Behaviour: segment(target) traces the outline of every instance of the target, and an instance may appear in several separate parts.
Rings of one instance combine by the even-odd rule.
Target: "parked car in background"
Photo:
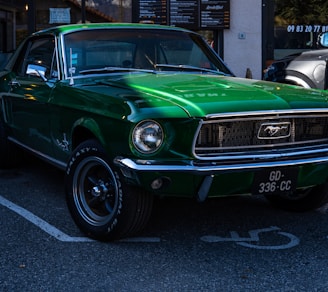
[[[327,65],[328,57],[328,49],[320,49],[318,50],[312,50],[290,55],[274,62],[265,70],[264,80],[289,84],[301,86],[306,88],[327,89],[328,87],[328,69]],[[328,47],[324,40],[327,38],[327,34],[323,34],[319,36],[318,42],[321,47]]]
[[[150,217],[154,197],[176,196],[203,201],[209,198],[237,195],[263,195],[276,205],[287,210],[305,211],[321,206],[327,202],[328,156],[328,93],[269,82],[236,78],[201,36],[185,29],[145,24],[79,24],[52,28],[35,33],[23,42],[0,75],[0,163],[2,167],[9,167],[18,156],[17,145],[65,171],[65,185],[67,204],[75,222],[86,235],[99,240],[113,240],[133,235],[142,230]]]

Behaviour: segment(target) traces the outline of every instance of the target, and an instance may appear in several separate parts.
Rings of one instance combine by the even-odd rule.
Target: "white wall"
[[[230,11],[231,15],[230,22],[230,29],[226,29],[224,32],[224,61],[237,77],[245,77],[247,68],[251,69],[253,79],[262,79],[262,16],[262,0],[230,0]]]

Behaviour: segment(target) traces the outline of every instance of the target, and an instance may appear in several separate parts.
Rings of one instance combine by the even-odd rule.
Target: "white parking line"
[[[87,237],[72,237],[66,234],[55,227],[29,211],[17,205],[1,196],[0,197],[0,204],[21,216],[45,232],[58,240],[64,242],[92,242],[96,241]],[[119,242],[146,243],[156,243],[160,242],[160,238],[156,237],[135,237],[133,238],[128,238],[120,240]]]
[[[161,241],[160,238],[156,237],[131,237],[129,238],[125,238],[118,241],[118,242],[133,243],[159,243]]]
[[[0,204],[6,207],[21,216],[47,233],[51,236],[61,241],[66,242],[88,242],[95,241],[91,239],[86,237],[72,237],[64,233],[58,229],[42,219],[35,215],[29,211],[15,204],[1,196],[0,197]]]

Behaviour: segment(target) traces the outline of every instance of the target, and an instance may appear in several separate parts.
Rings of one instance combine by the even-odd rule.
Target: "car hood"
[[[179,112],[192,117],[202,117],[212,114],[250,111],[279,110],[303,108],[320,108],[327,107],[328,94],[321,91],[309,90],[299,87],[286,85],[263,81],[205,74],[166,74],[128,74],[119,77],[106,79],[101,82],[103,87],[107,85],[119,92],[124,92],[124,99],[133,107],[138,108],[139,115],[141,110],[148,111],[152,108],[158,112],[162,108],[167,113],[164,115],[170,115],[171,110],[177,114],[176,107],[179,107]],[[96,91],[99,90],[103,93],[105,89],[98,86],[92,86]]]
[[[306,51],[292,55],[287,56],[282,60],[287,59],[288,61],[288,59],[300,61],[312,61],[318,59],[320,60],[323,59],[327,58],[328,54],[328,50],[326,49],[323,49],[319,50],[312,50]]]
[[[275,61],[274,63],[283,62],[289,62],[294,60],[301,61],[307,61],[320,60],[324,59],[328,57],[328,49],[322,49],[318,50],[310,50],[296,53],[288,55],[282,58]]]

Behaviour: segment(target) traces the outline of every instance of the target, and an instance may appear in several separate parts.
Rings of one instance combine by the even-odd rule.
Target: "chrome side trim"
[[[250,163],[242,163],[225,165],[221,165],[210,163],[208,165],[202,166],[194,165],[192,161],[188,164],[174,164],[174,162],[170,164],[166,162],[168,164],[160,164],[156,161],[146,160],[133,160],[128,158],[118,157],[114,158],[114,163],[121,168],[139,172],[178,172],[191,173],[197,175],[209,175],[216,174],[224,172],[236,171],[255,170],[263,168],[274,168],[278,167],[299,166],[310,164],[315,164],[328,163],[328,156],[323,156],[325,157],[320,157],[303,159],[280,161],[263,162],[259,161],[254,162]]]
[[[11,137],[8,137],[8,141],[9,140],[17,145],[22,148],[30,152],[36,156],[50,163],[60,169],[65,170],[67,165],[67,164],[61,161],[55,159],[47,155],[28,146],[22,143]]]

